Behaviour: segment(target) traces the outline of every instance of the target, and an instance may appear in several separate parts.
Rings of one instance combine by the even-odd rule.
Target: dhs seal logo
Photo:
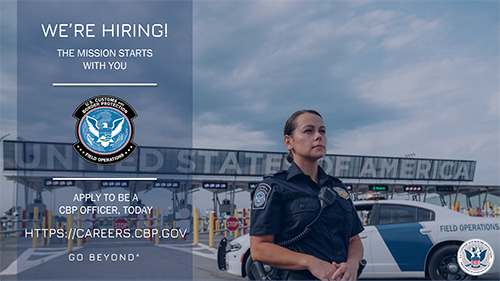
[[[490,269],[494,262],[494,255],[493,251],[491,247],[486,241],[479,239],[472,239],[463,243],[460,247],[457,254],[457,258],[460,268],[466,273],[473,276],[478,276],[487,273]]]
[[[105,165],[116,164],[128,158],[138,146],[132,142],[134,130],[132,119],[138,116],[131,106],[123,100],[112,96],[98,96],[89,99],[82,103],[75,111],[73,115],[78,121],[76,125],[76,135],[77,141],[73,146],[76,152],[84,159],[94,164]]]

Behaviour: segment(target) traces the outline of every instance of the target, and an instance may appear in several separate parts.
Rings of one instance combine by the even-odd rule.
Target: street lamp
[[[0,141],[1,141],[5,138],[11,134],[9,133],[5,135],[1,137],[0,136]]]

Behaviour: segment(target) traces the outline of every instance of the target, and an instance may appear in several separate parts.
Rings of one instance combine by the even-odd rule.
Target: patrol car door
[[[363,258],[367,261],[367,264],[363,271],[362,277],[372,277],[371,274],[374,270],[373,264],[373,260],[371,248],[372,243],[371,242],[372,232],[376,231],[375,227],[372,222],[373,214],[373,203],[367,204],[364,203],[362,204],[355,205],[359,217],[365,229],[364,231],[359,234],[359,236],[363,244],[364,252]]]
[[[376,272],[387,273],[387,277],[395,273],[406,273],[402,275],[413,276],[418,275],[424,272],[426,255],[433,244],[424,226],[418,222],[418,208],[414,206],[410,206],[394,204],[386,204],[380,203],[378,210],[378,221],[376,227],[377,231],[374,231],[371,242]]]

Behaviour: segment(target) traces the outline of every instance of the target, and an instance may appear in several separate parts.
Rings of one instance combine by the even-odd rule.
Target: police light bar
[[[44,185],[48,187],[65,186],[74,186],[74,181],[70,180],[54,180],[48,179],[44,181]]]
[[[386,185],[371,185],[369,186],[370,190],[375,191],[386,191],[388,190],[388,186]]]
[[[405,185],[404,187],[404,191],[407,192],[419,192],[423,190],[422,186],[418,185]]]
[[[348,190],[352,190],[352,185],[350,184],[345,184],[345,186],[347,189]]]
[[[127,187],[129,186],[129,182],[127,181],[111,180],[113,181],[101,181],[101,187]]]
[[[203,182],[203,188],[208,189],[227,189],[228,185],[226,182]]]
[[[455,191],[455,187],[453,186],[436,186],[436,191],[439,192],[451,192]]]
[[[155,187],[153,188],[180,188],[180,182],[172,181],[155,181],[153,186]]]
[[[260,184],[258,183],[249,183],[248,185],[249,189],[253,189],[258,188],[256,187]]]

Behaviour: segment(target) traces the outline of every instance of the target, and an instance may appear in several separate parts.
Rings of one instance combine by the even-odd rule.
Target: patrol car
[[[359,234],[364,246],[364,258],[368,262],[360,278],[430,278],[434,280],[468,280],[474,278],[461,270],[457,260],[457,253],[461,244],[470,239],[481,239],[489,243],[494,253],[500,256],[500,218],[488,218],[472,217],[438,206],[422,202],[399,200],[381,200],[377,201],[356,201],[354,204],[366,230]],[[219,268],[227,268],[227,272],[236,275],[246,277],[251,263],[249,235],[244,235],[233,240],[229,243],[230,247],[225,253],[219,252]],[[488,274],[500,277],[500,264],[497,257]],[[220,252],[227,249],[219,247]]]

